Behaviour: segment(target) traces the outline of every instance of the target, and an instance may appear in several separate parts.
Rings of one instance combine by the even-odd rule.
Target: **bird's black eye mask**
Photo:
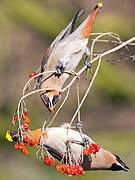
[[[17,132],[15,131],[11,131],[10,134],[12,138],[13,141],[18,141],[18,137],[16,136]]]
[[[57,95],[56,95],[53,97],[52,104],[54,107],[55,105],[58,101],[59,100],[59,96]]]
[[[58,95],[54,95],[52,101],[46,94],[42,94],[40,95],[42,100],[44,104],[48,109],[50,112],[54,112],[54,107],[57,102],[58,102],[59,98],[59,96]]]
[[[50,101],[48,96],[44,94],[41,94],[40,96],[43,102],[48,109],[49,107]]]

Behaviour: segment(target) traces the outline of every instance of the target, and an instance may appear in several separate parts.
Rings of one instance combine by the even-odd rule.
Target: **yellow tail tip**
[[[97,6],[101,8],[103,5],[100,1],[97,5],[99,5]]]
[[[10,134],[10,130],[7,130],[6,135],[6,139],[11,142],[13,142],[12,138]]]

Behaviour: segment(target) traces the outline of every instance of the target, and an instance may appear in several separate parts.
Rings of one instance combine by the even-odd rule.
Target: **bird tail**
[[[102,3],[98,3],[95,7],[90,13],[89,15],[83,23],[81,24],[79,30],[80,28],[81,32],[80,35],[81,33],[81,38],[84,39],[88,38],[90,35],[94,21],[95,21],[96,17],[97,16],[99,12],[102,7]]]

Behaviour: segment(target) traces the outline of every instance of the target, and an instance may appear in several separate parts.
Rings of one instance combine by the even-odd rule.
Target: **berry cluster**
[[[24,120],[23,125],[22,123],[23,128],[27,131],[29,130],[29,126],[30,120],[27,116]]]
[[[34,141],[34,139],[30,139],[27,135],[24,139],[24,141],[30,145],[31,146],[37,146],[39,142],[40,141],[35,139]]]
[[[21,141],[19,145],[17,142],[14,146],[14,150],[17,151],[19,149],[26,155],[28,155],[29,151],[28,153],[27,146],[22,142]]]
[[[16,150],[20,149],[23,153],[27,155],[28,153],[27,146],[23,143],[25,142],[29,144],[31,146],[37,146],[39,142],[38,140],[31,139],[27,136],[24,137],[24,142],[20,142],[20,144],[16,143],[14,147],[14,150]],[[26,131],[30,130],[29,129],[30,119],[29,120],[28,116],[26,112],[23,112],[21,116],[21,117],[23,120],[22,128]],[[13,118],[12,122],[13,126],[15,126],[17,121],[21,118],[19,117],[18,119],[18,115],[14,115]]]
[[[27,146],[23,143],[25,142],[29,144],[31,146],[37,146],[39,142],[39,141],[31,139],[26,136],[24,139],[24,142],[20,142],[20,143],[21,144],[17,143],[14,145],[14,149],[15,151],[19,149],[26,155],[28,155],[29,151],[28,153]]]
[[[87,146],[84,150],[84,155],[96,154],[96,152],[98,152],[100,148],[99,144],[91,144],[87,145]]]
[[[21,116],[21,117],[22,118],[24,122],[23,122],[22,126],[24,129],[24,130],[28,131],[29,130],[29,126],[30,120],[28,117],[27,113],[25,112],[23,112]],[[19,115],[14,115],[12,121],[12,125],[15,126],[17,121],[20,119],[20,117],[17,116]]]
[[[54,159],[53,158],[49,159],[48,157],[44,157],[44,161],[45,165],[49,165],[47,166],[51,165],[55,165],[56,163]]]
[[[57,167],[57,171],[62,171],[60,172],[65,173],[69,176],[73,176],[78,175],[76,176],[80,175],[84,175],[84,171],[82,166],[73,165],[61,164],[57,164],[57,165],[56,169]]]

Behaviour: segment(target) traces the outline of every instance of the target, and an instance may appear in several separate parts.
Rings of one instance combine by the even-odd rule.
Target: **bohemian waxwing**
[[[59,127],[57,127],[47,128],[44,133],[43,136],[43,144],[44,146],[51,155],[58,160],[61,161],[66,151],[67,147],[67,141],[70,148],[70,153],[71,151],[72,155],[77,162],[79,162],[81,157],[83,157],[83,161],[81,161],[81,164],[84,170],[109,170],[116,171],[121,170],[128,171],[129,168],[126,165],[118,156],[102,148],[100,148],[98,152],[95,153],[97,154],[85,155],[83,154],[84,150],[85,142],[89,142],[91,144],[96,143],[90,138],[84,134],[81,135],[79,132],[71,129],[68,129],[68,125],[67,127],[63,126]],[[41,129],[37,129],[29,132],[29,136],[34,139],[41,140]],[[10,139],[8,136],[8,139],[13,141],[17,141],[18,137],[18,135],[13,132],[10,133]]]
[[[66,73],[66,71],[70,72],[74,70],[77,66],[84,55],[85,55],[85,62],[86,62],[89,55],[89,51],[87,47],[88,41],[94,21],[99,11],[102,6],[102,3],[98,3],[94,9],[92,10],[88,16],[76,30],[74,32],[74,27],[78,19],[83,15],[85,11],[84,10],[80,12],[79,11],[67,27],[61,32],[48,49],[42,61],[41,66],[41,73],[43,72],[52,71],[56,71],[55,75],[51,73],[48,73],[43,75],[38,78],[38,83],[40,88],[50,88],[55,90],[51,90],[45,91],[46,90],[41,91],[41,98],[43,102],[50,112],[54,112],[54,107],[58,101],[60,97],[60,93],[57,89],[61,90],[65,82],[69,76],[70,75]]]

